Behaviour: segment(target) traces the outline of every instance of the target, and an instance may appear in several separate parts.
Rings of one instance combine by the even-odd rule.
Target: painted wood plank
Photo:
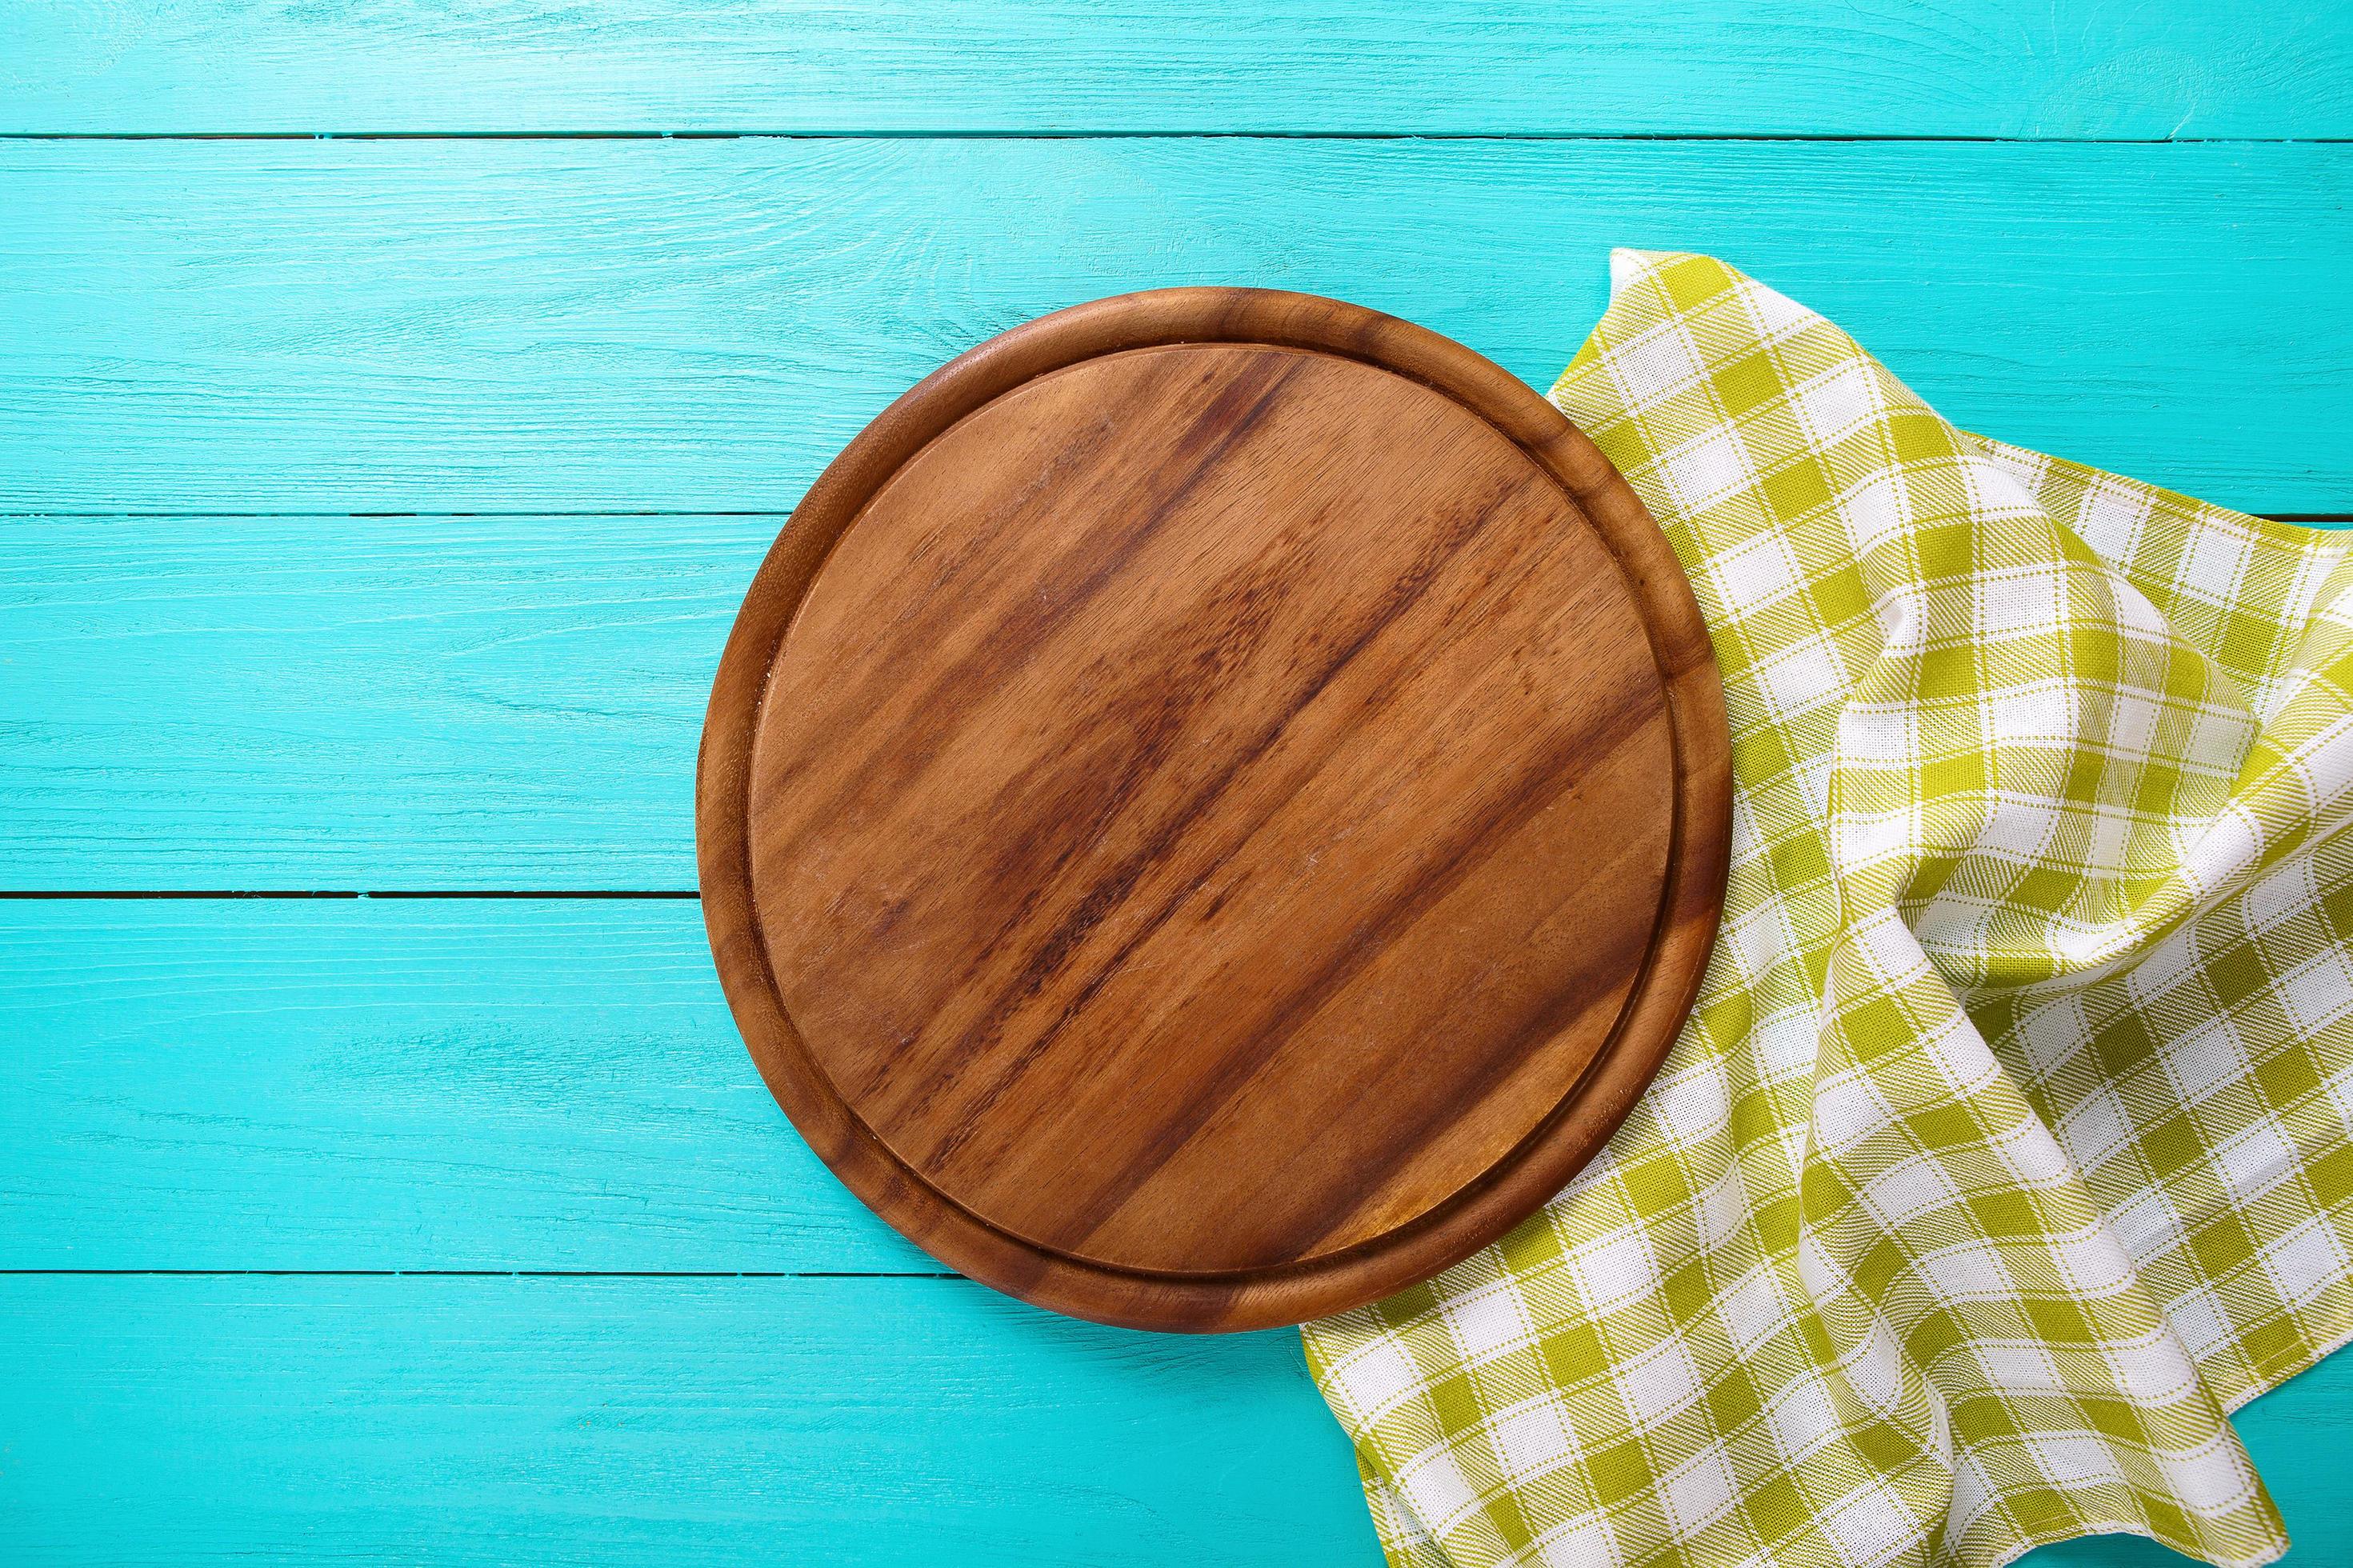
[[[43,889],[694,889],[691,786],[703,708],[727,627],[781,517],[562,517],[0,519],[0,684],[8,691],[0,735],[0,886]]]
[[[0,680],[10,695],[0,733],[0,887],[19,889],[693,889],[692,775],[709,682],[735,608],[781,517],[558,516],[480,518],[16,518],[0,520]]]
[[[2353,510],[2353,145],[1071,140],[0,142],[0,510],[92,511],[783,510],[850,432],[940,360],[1031,315],[1089,297],[1158,284],[1241,281],[1335,294],[1422,321],[1546,384],[1601,308],[1606,247],[1625,243],[1712,249],[1832,315],[1959,422],[2257,511]]]
[[[0,24],[0,130],[20,132],[480,132],[617,130],[1900,134],[2012,136],[2323,136],[2353,131],[2353,16],[2334,5],[2266,16],[2263,25],[2195,1],[2064,0],[2027,13],[1999,1],[1606,0],[1568,9],[1521,0],[1457,0],[1440,5],[1309,0],[1271,7],[1248,0],[999,0],[945,7],[910,0],[848,0],[716,10],[675,0],[489,0],[425,12],[353,0],[323,5],[206,0],[169,6],[20,4]]]
[[[929,1271],[940,1268],[844,1192],[792,1131],[758,1078],[725,1010],[692,900],[364,900],[0,901],[0,1268]]]
[[[433,1562],[438,1564],[912,1563],[1003,1564],[1378,1563],[1346,1443],[1309,1382],[1295,1333],[1187,1339],[1103,1329],[1029,1310],[964,1280],[117,1278],[12,1277],[0,1287],[0,1555],[16,1563]]]
[[[1025,1309],[965,1280],[16,1276],[0,1284],[0,1545],[13,1562],[174,1564],[219,1556],[289,1563],[430,1559],[438,1563],[1377,1563],[1345,1440],[1315,1394],[1291,1332],[1190,1340],[1102,1329]],[[2353,1358],[2337,1357],[2248,1406],[2236,1423],[2292,1531],[2291,1568],[2353,1557],[2353,1514],[2340,1506],[2353,1465]],[[2036,1565],[2181,1563],[2146,1541],[2110,1538],[2044,1549]]]

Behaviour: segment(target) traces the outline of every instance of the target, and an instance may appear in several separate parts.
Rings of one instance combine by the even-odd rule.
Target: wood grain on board
[[[0,26],[0,132],[206,133],[617,132],[1825,135],[2146,138],[2345,135],[2353,124],[2353,17],[2335,5],[2272,9],[2259,27],[2209,4],[2070,0],[2029,8],[1987,0],[1590,0],[1569,8],[1534,0],[1293,0],[1275,7],[1255,0],[848,0],[717,8],[683,0],[485,0],[423,11],[373,0],[199,0],[145,6],[114,4],[19,5]]]
[[[1541,388],[1556,376],[1601,313],[1611,245],[1710,250],[1831,317],[1957,424],[2253,511],[2350,510],[2353,226],[2353,145],[1369,142],[1229,139],[1055,140],[0,142],[0,508],[11,511],[320,512],[785,510],[857,429],[933,367],[996,332],[1078,300],[1159,285],[1248,283],[1346,298],[1440,331]]]
[[[1341,301],[1275,290],[1187,289],[1113,297],[1030,322],[962,356],[899,400],[828,466],[754,580],[719,668],[702,752],[696,819],[704,911],[731,1005],[770,1086],[825,1161],[883,1216],[951,1265],[1029,1300],[1109,1321],[1187,1330],[1263,1327],[1359,1306],[1457,1261],[1535,1211],[1600,1146],[1662,1059],[1696,989],[1720,910],[1730,822],[1729,739],[1707,629],[1664,538],[1625,481],[1559,413],[1493,363],[1425,329]]]

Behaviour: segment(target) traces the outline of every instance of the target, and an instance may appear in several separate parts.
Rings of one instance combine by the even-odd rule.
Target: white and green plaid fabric
[[[2353,538],[2266,522],[1967,434],[1946,423],[1829,321],[1711,258],[1620,252],[1610,309],[1553,395],[1630,479],[1672,540],[1713,631],[1730,708],[1736,793],[1726,918],[1694,1013],[1655,1084],[1602,1155],[1540,1215],[1428,1285],[1305,1330],[1312,1370],[1351,1436],[1390,1560],[1415,1568],[1493,1564],[2002,1564],[2037,1542],[2101,1531],[2137,1531],[2221,1564],[2265,1563],[2285,1547],[2281,1522],[2224,1415],[2353,1335]]]

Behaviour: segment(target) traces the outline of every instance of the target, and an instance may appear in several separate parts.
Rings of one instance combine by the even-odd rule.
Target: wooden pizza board
[[[1156,1329],[1234,1330],[1292,1322],[1363,1304],[1455,1263],[1536,1210],[1597,1151],[1653,1073],[1692,1003],[1720,914],[1730,811],[1726,721],[1705,629],[1672,553],[1625,480],[1560,414],[1502,369],[1430,331],[1338,301],[1271,291],[1190,288],[1108,299],[1035,321],[964,354],[886,409],[824,472],[764,563],[727,644],[709,710],[697,787],[702,902],[722,981],[753,1057],[799,1131],[860,1199],[945,1264],[1029,1301],[1099,1321]]]

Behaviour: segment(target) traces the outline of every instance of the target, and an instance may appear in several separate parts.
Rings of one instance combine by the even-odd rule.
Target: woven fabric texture
[[[1695,1008],[1660,1077],[1599,1160],[1510,1237],[1421,1287],[1304,1331],[1311,1368],[1354,1444],[1390,1560],[1411,1568],[1497,1564],[1996,1564],[2066,1536],[2126,1530],[2223,1565],[2269,1562],[2286,1537],[2225,1413],[2353,1335],[2353,539],[2265,521],[1965,433],[1947,423],[1832,323],[1715,259],[1620,251],[1608,312],[1552,395],[1629,478],[1672,541],[1709,622],[1727,691],[1736,791],[1726,917]]]

